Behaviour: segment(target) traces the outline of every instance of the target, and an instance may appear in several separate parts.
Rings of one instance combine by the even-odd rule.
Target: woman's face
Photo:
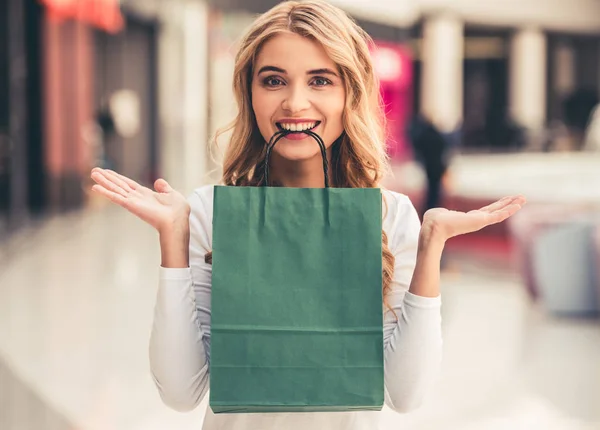
[[[257,57],[251,87],[253,108],[259,129],[266,142],[279,130],[284,129],[295,131],[279,141],[273,151],[285,159],[300,161],[320,155],[319,145],[310,135],[298,131],[309,129],[320,136],[328,149],[343,132],[342,116],[345,103],[345,90],[336,65],[328,56],[322,46],[313,40],[291,33],[285,33],[274,37],[264,44]]]

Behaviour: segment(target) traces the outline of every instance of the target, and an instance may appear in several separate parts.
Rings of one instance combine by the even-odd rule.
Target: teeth
[[[302,131],[314,128],[316,124],[316,122],[313,122],[309,123],[300,123],[296,124],[284,123],[280,123],[281,127],[286,130],[296,132]]]

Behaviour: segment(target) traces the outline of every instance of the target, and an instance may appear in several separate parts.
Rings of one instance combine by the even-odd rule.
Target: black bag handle
[[[280,130],[272,136],[267,146],[267,150],[265,158],[264,171],[265,186],[269,186],[269,165],[272,149],[279,140],[292,132],[287,130]],[[303,131],[315,139],[319,145],[323,161],[324,181],[325,188],[329,188],[329,171],[325,145],[321,137],[315,133],[309,130]]]

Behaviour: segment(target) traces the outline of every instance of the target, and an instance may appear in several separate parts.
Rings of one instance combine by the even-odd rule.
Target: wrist
[[[443,250],[443,249],[448,238],[432,223],[424,223],[420,231],[419,238],[419,250],[428,249],[436,249]]]
[[[189,228],[188,230],[174,233],[170,232],[169,233],[161,232],[159,237],[161,252],[161,266],[167,268],[184,268],[189,267],[189,247],[190,241]]]
[[[179,239],[183,237],[189,237],[189,218],[181,218],[164,223],[158,230],[161,240],[174,238]]]

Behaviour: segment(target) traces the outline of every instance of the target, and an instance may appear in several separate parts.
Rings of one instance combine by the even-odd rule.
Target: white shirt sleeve
[[[191,207],[190,220],[190,268],[159,268],[159,283],[149,347],[150,366],[153,378],[164,403],[175,410],[182,411],[190,411],[200,403],[208,390],[210,353],[210,310],[211,268],[204,258],[207,251],[211,249],[212,211],[207,208],[199,189],[188,198]]]
[[[391,292],[386,299],[396,315],[386,308],[384,318],[384,358],[385,380],[385,402],[392,409],[398,412],[406,412],[419,407],[427,393],[435,381],[440,369],[442,353],[441,308],[441,297],[430,298],[414,295],[408,291],[415,266],[420,226],[420,221],[413,205],[406,196],[386,191],[387,211],[384,221],[384,229],[388,235],[389,247],[395,258],[395,265]]]

